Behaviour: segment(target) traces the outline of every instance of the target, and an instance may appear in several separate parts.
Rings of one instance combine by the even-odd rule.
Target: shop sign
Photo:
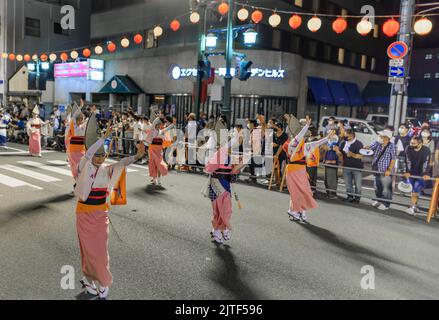
[[[278,69],[256,68],[251,69],[252,75],[251,77],[257,78],[272,79],[284,79],[286,75],[285,69]],[[179,66],[174,66],[171,71],[171,76],[173,80],[178,80],[183,78],[196,77],[197,75],[197,68],[182,68]],[[220,68],[215,70],[215,74],[220,77],[225,77],[227,68]],[[236,69],[231,67],[231,74],[234,78],[236,74]]]

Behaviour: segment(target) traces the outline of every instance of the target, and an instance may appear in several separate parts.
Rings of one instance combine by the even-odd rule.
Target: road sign
[[[392,67],[403,67],[404,65],[404,60],[402,59],[391,59],[389,62],[389,66]]]
[[[388,83],[391,84],[398,84],[403,85],[404,83],[404,78],[390,77],[388,79]]]
[[[406,43],[402,41],[398,41],[393,43],[388,47],[387,53],[390,59],[403,59],[408,53],[409,48],[408,47]]]
[[[390,67],[389,71],[389,75],[390,77],[403,78],[405,75],[405,68],[403,67]]]

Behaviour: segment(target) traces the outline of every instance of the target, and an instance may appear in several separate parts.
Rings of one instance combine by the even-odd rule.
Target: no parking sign
[[[391,44],[388,48],[387,53],[390,59],[403,59],[408,53],[409,48],[408,47],[406,43],[402,41],[398,41]]]

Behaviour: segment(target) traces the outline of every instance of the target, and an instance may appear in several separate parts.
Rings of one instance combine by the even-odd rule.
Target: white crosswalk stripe
[[[6,170],[12,172],[25,176],[41,181],[46,182],[57,182],[61,181],[60,179],[42,174],[37,172],[22,168],[10,165],[2,165],[4,166],[0,166],[0,169]]]
[[[11,164],[0,164],[0,186],[5,186],[13,189],[23,187],[30,187],[37,190],[44,190],[45,184],[58,183],[64,181],[73,182],[72,173],[66,160],[49,160],[41,159],[39,163],[37,159],[34,161],[18,161]],[[148,176],[148,167],[144,166],[136,165],[136,169],[128,168],[126,172],[133,174],[144,176]],[[112,164],[118,162],[114,160],[107,160],[108,163]],[[34,185],[33,181],[40,181],[40,186]]]
[[[2,174],[0,174],[0,184],[6,185],[8,187],[12,188],[25,187],[25,186],[33,188],[39,190],[43,190],[43,188],[30,184],[21,180],[16,179]]]
[[[138,170],[131,169],[130,167],[134,167],[137,165],[130,165],[132,166],[128,167],[127,172],[129,173],[138,172]],[[113,159],[108,159],[105,161],[111,164],[117,163],[119,161],[111,160]],[[145,169],[143,166],[142,169]],[[139,165],[138,167],[140,167]]]
[[[32,161],[20,161],[17,163],[23,164],[27,166],[38,168],[43,170],[62,175],[71,177],[72,175],[71,171],[66,169],[58,168],[60,167],[48,166],[44,165],[44,164]]]

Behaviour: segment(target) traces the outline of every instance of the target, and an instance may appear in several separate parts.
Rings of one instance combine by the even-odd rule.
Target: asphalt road
[[[111,216],[114,224],[123,241],[119,241],[113,231],[110,236],[111,267],[114,278],[114,285],[110,293],[110,299],[283,299],[439,299],[439,224],[435,220],[428,226],[423,218],[414,218],[398,211],[378,212],[366,203],[353,206],[337,201],[320,200],[318,209],[309,213],[311,223],[307,225],[291,222],[286,215],[289,199],[288,195],[244,185],[235,185],[245,209],[238,211],[235,204],[233,239],[228,246],[216,246],[210,240],[210,202],[199,194],[205,182],[205,177],[183,173],[172,173],[164,179],[164,189],[148,187],[147,169],[135,166],[128,175],[128,206],[112,208]],[[75,200],[70,195],[73,182],[66,174],[65,153],[45,153],[43,159],[30,158],[14,149],[7,153],[0,152],[0,299],[88,299],[78,284],[74,290],[63,290],[60,285],[62,277],[61,270],[62,266],[73,266],[76,271],[75,284],[81,279],[79,250],[75,226]],[[367,265],[373,266],[375,273],[375,290],[363,290],[360,285],[363,275],[360,270]],[[23,146],[12,146],[19,150]]]

